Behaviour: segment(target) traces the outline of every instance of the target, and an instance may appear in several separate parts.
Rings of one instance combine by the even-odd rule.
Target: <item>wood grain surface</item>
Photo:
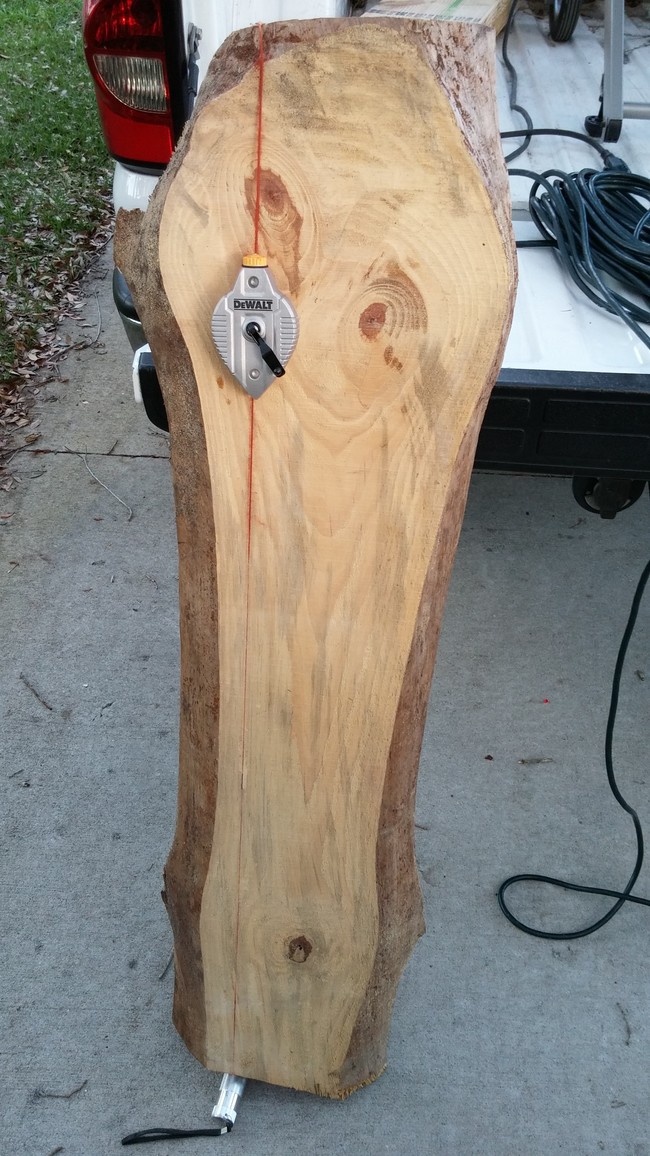
[[[261,181],[261,245],[275,279],[299,312],[300,338],[286,375],[253,404],[222,363],[211,341],[210,320],[215,303],[232,285],[253,237],[258,79],[256,29],[231,36],[212,63],[193,119],[146,215],[120,215],[116,250],[149,335],[169,414],[179,534],[182,671],[180,782],[177,834],[166,871],[166,897],[174,930],[177,974],[175,1021],[188,1046],[207,1067],[338,1097],[381,1074],[396,983],[423,921],[413,853],[413,808],[417,767],[435,648],[481,416],[501,359],[514,302],[515,262],[494,106],[492,33],[471,26],[390,20],[347,20],[275,24],[265,28],[264,136]]]

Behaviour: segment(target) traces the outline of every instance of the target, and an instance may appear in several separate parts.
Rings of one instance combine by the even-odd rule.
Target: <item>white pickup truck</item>
[[[608,518],[638,498],[650,476],[650,352],[623,324],[576,293],[549,249],[520,250],[520,285],[511,338],[480,436],[476,467],[513,472],[560,474],[573,477],[574,492],[581,505]],[[116,208],[144,208],[174,149],[212,55],[233,30],[261,21],[358,17],[366,6],[359,0],[83,0],[84,43],[108,150],[115,159],[114,198]],[[519,100],[527,105],[537,125],[583,130],[585,118],[594,122],[604,50],[592,30],[581,19],[570,44],[551,43],[542,21],[523,11],[510,46],[519,66]],[[583,143],[532,139],[521,163],[538,170],[555,167],[571,170],[595,163]],[[166,429],[166,415],[151,356],[139,358],[142,398],[150,420]],[[115,270],[113,295],[134,351],[146,342],[124,278]],[[650,152],[650,126],[625,123],[619,152],[636,172]],[[526,181],[512,179],[513,217],[517,237],[530,236]],[[521,122],[510,106],[506,73],[500,70],[498,98],[502,129],[521,129]],[[636,81],[650,74],[650,43],[637,45],[632,65]],[[579,0],[552,0],[551,26],[563,4],[569,4],[571,28],[560,28],[570,36],[578,16]],[[422,9],[422,4],[404,0],[403,10]]]
[[[170,159],[213,54],[233,31],[259,21],[349,16],[352,6],[347,0],[211,0],[84,0],[82,13],[84,48],[95,87],[98,108],[108,151],[115,160],[113,195],[115,209],[144,209],[160,175]],[[134,312],[123,279],[115,275],[116,303],[134,350],[143,344],[142,328]]]

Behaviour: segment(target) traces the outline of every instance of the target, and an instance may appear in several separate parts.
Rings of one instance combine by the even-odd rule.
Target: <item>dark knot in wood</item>
[[[387,307],[383,302],[374,302],[365,309],[361,315],[359,321],[359,328],[363,336],[369,340],[375,340],[379,334],[385,323],[386,319]]]
[[[313,945],[305,936],[299,936],[292,939],[288,944],[287,953],[289,958],[292,962],[299,963],[306,962],[313,949]]]

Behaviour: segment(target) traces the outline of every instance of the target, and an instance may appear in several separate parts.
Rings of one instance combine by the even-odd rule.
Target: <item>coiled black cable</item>
[[[650,348],[650,337],[640,326],[650,322],[650,259],[650,179],[632,173],[623,160],[612,153],[600,142],[583,134],[564,129],[536,129],[527,110],[517,102],[518,75],[507,52],[519,0],[511,0],[502,43],[502,60],[508,73],[510,88],[510,108],[524,119],[526,128],[501,133],[502,140],[522,136],[524,142],[505,158],[507,164],[523,153],[535,136],[555,135],[579,140],[597,151],[604,165],[603,172],[586,169],[576,173],[565,173],[552,168],[541,174],[525,169],[511,168],[508,175],[526,177],[533,182],[529,200],[530,214],[543,239],[519,241],[518,248],[546,246],[555,248],[561,263],[574,282],[594,304],[619,317],[646,347]],[[643,304],[627,296],[626,292],[642,298]]]
[[[573,280],[593,303],[620,317],[649,349],[650,337],[638,323],[650,324],[650,179],[625,170],[618,158],[612,158],[619,163],[600,172],[588,169],[575,173],[566,173],[553,169],[540,174],[524,169],[511,169],[509,174],[528,178],[533,182],[529,199],[529,212],[544,239],[557,249],[560,261]],[[622,289],[642,298],[643,304],[625,294]]]

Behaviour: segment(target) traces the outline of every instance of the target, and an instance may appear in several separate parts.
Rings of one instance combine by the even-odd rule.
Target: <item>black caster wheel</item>
[[[601,93],[599,113],[586,117],[584,123],[585,132],[592,138],[601,138],[606,142],[615,142],[619,139],[622,129],[622,119],[612,119],[604,120],[603,115],[603,100],[602,91],[603,85],[601,82]]]
[[[613,519],[617,514],[633,505],[641,496],[646,484],[644,480],[609,477],[600,478],[575,476],[572,481],[573,496],[582,508],[605,519]]]
[[[603,121],[598,114],[585,117],[584,125],[585,131],[590,137],[598,139],[602,136],[603,126]]]
[[[549,0],[548,14],[549,18],[549,31],[551,39],[555,42],[565,42],[570,40],[575,30],[580,14],[582,0]]]

